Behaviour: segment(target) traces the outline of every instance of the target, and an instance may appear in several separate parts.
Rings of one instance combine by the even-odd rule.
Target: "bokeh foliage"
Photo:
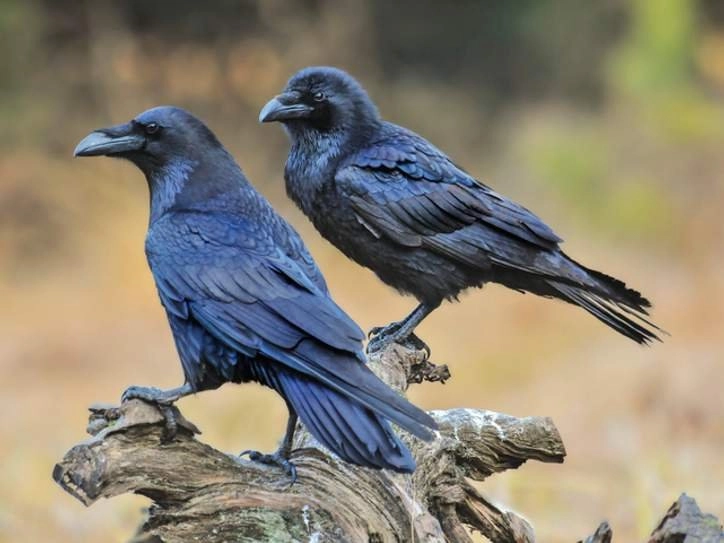
[[[466,295],[461,304],[442,307],[421,329],[436,359],[450,363],[455,377],[446,386],[421,386],[413,398],[428,409],[460,405],[555,417],[570,453],[564,466],[531,466],[486,482],[484,491],[532,519],[542,541],[569,541],[584,537],[605,517],[623,542],[640,539],[681,490],[696,497],[704,509],[724,514],[724,429],[722,424],[724,261],[724,5],[720,0],[648,0],[584,2],[574,0],[462,1],[307,0],[181,1],[0,0],[0,370],[0,541],[124,541],[130,534],[145,500],[120,500],[84,510],[50,482],[51,465],[81,433],[85,407],[96,400],[113,401],[128,384],[177,385],[182,376],[141,248],[147,216],[147,188],[134,168],[111,160],[74,161],[69,157],[76,142],[92,128],[122,121],[155,104],[172,103],[191,109],[210,123],[253,180],[308,241],[339,302],[366,328],[400,317],[411,306],[323,242],[285,196],[281,177],[287,142],[279,127],[257,125],[258,110],[295,69],[312,64],[334,64],[349,70],[363,81],[386,117],[421,132],[485,182],[536,211],[566,240],[565,251],[589,265],[625,279],[656,302],[655,319],[674,334],[662,345],[640,350],[573,308],[492,287]],[[183,400],[182,409],[204,429],[206,439],[226,450],[273,447],[283,428],[284,409],[273,395],[246,385]]]

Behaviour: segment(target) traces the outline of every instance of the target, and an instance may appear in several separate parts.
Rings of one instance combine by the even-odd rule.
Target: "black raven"
[[[363,466],[411,473],[416,466],[408,450],[391,429],[388,419],[422,439],[430,439],[435,421],[393,391],[368,369],[362,348],[363,332],[331,298],[324,280],[298,234],[250,184],[230,154],[202,122],[182,109],[166,106],[147,110],[128,123],[92,131],[75,149],[75,156],[109,156],[129,159],[145,174],[150,190],[150,221],[144,249],[163,305],[166,310],[184,372],[185,385],[168,391],[133,386],[124,393],[124,399],[137,398],[167,406],[184,395],[219,387],[222,383],[255,381],[274,389],[286,400],[290,420],[280,449],[274,455],[251,454],[253,460],[280,465],[295,479],[295,467],[288,461],[297,415],[318,441],[346,461]]]
[[[392,342],[421,341],[412,334],[416,326],[444,300],[455,300],[462,290],[492,281],[520,291],[561,299],[579,306],[620,333],[642,344],[657,338],[653,330],[659,329],[645,318],[651,303],[619,280],[580,265],[560,250],[561,239],[533,213],[480,183],[424,138],[409,130],[383,120],[365,90],[355,79],[341,70],[328,67],[312,67],[301,70],[290,79],[283,93],[270,100],[260,112],[260,122],[282,122],[292,142],[285,170],[287,192],[324,237],[354,261],[373,270],[381,280],[402,293],[414,295],[420,303],[409,316],[386,327],[374,329],[368,351],[380,349]]]

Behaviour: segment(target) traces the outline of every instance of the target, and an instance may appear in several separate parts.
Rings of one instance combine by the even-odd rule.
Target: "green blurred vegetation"
[[[565,251],[588,265],[624,279],[656,302],[654,318],[673,334],[663,345],[639,350],[572,307],[489,287],[441,308],[420,328],[436,359],[451,364],[453,378],[445,387],[425,385],[413,391],[413,399],[429,409],[466,405],[525,415],[551,415],[560,427],[570,455],[563,466],[530,465],[487,481],[481,490],[532,520],[542,541],[572,541],[586,536],[606,517],[621,541],[639,540],[682,490],[696,497],[704,509],[724,515],[723,414],[724,229],[724,3],[719,0],[615,0],[595,3],[566,0],[424,2],[412,1],[262,0],[199,2],[0,0],[0,422],[0,541],[125,541],[147,501],[128,497],[84,509],[50,482],[51,465],[80,437],[86,406],[96,401],[114,401],[128,384],[178,385],[182,374],[144,258],[142,241],[147,220],[147,188],[135,168],[111,160],[73,161],[72,148],[92,128],[126,120],[151,106],[170,102],[190,109],[205,119],[238,159],[251,179],[306,238],[338,301],[366,328],[398,318],[412,306],[326,244],[283,194],[282,171],[288,142],[280,129],[256,124],[259,107],[302,65],[333,64],[349,70],[365,84],[387,118],[421,132],[481,180],[535,210],[566,240]],[[183,400],[182,409],[204,429],[204,438],[227,451],[273,447],[283,428],[284,409],[274,395],[249,384]]]

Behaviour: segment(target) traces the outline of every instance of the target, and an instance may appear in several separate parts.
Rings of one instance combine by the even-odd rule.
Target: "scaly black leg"
[[[415,328],[435,309],[439,306],[439,304],[429,305],[421,302],[404,320],[398,322],[394,322],[385,327],[377,327],[372,329],[370,333],[371,338],[367,346],[367,353],[371,353],[378,352],[383,350],[393,343],[405,344],[415,349],[424,350],[429,358],[430,352],[429,347],[419,338],[414,333]]]
[[[250,460],[268,465],[274,465],[280,467],[291,479],[290,487],[297,481],[297,471],[295,466],[289,459],[291,453],[294,434],[298,418],[296,413],[292,407],[288,404],[289,416],[285,434],[281,444],[277,451],[271,454],[265,454],[258,451],[250,450],[243,451],[239,456],[248,455]]]
[[[132,386],[124,391],[121,401],[126,402],[133,399],[137,399],[154,404],[159,408],[164,417],[166,426],[163,437],[164,442],[172,441],[176,434],[178,426],[176,413],[172,407],[174,402],[183,397],[193,393],[194,391],[190,384],[187,383],[182,386],[167,390],[164,390],[154,387]]]

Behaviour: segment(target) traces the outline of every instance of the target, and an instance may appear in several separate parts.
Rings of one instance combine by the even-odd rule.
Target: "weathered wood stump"
[[[298,470],[298,482],[292,486],[279,470],[242,460],[211,447],[195,439],[196,427],[181,417],[178,435],[170,443],[162,443],[163,417],[156,407],[135,399],[119,406],[92,407],[88,431],[93,437],[71,448],[52,473],[60,486],[88,506],[98,499],[132,492],[149,497],[154,502],[134,542],[255,542],[259,541],[364,542],[412,541],[425,542],[471,542],[470,530],[477,530],[494,542],[534,541],[532,528],[524,519],[487,501],[467,480],[481,481],[491,474],[515,468],[530,459],[546,462],[562,462],[566,451],[552,420],[539,417],[517,418],[488,411],[461,408],[431,412],[441,429],[429,444],[405,435],[419,467],[412,476],[364,469],[344,463],[322,449],[302,426],[297,429],[293,458]],[[374,371],[402,394],[410,382],[447,379],[447,369],[426,363],[422,353],[395,346],[369,360]]]
[[[649,537],[646,543],[724,543],[724,531],[721,523],[714,515],[703,513],[699,508],[695,500],[683,493],[672,505]],[[578,543],[611,543],[613,539],[613,532],[608,522],[603,521],[595,532],[584,541]]]
[[[405,436],[419,467],[412,476],[350,466],[323,450],[302,426],[297,429],[293,459],[298,469],[298,482],[289,488],[289,480],[280,470],[245,461],[215,449],[195,439],[196,427],[181,416],[178,435],[169,443],[162,442],[165,428],[161,412],[154,406],[135,399],[119,406],[92,407],[88,431],[92,437],[69,450],[52,475],[65,490],[88,506],[97,500],[131,492],[149,497],[153,503],[133,542],[139,543],[214,542],[472,542],[471,531],[478,531],[495,543],[527,543],[535,540],[531,525],[519,516],[490,503],[468,481],[482,481],[490,474],[516,468],[528,460],[562,462],[566,452],[551,419],[538,417],[517,418],[488,411],[461,408],[432,412],[440,427],[435,439],[428,443]],[[692,499],[682,494],[651,535],[650,543],[724,543],[721,524],[714,516],[703,514]],[[369,360],[372,367],[389,385],[404,393],[409,383],[424,380],[444,381],[449,375],[445,367],[428,364],[421,353],[395,346]],[[612,543],[612,529],[605,521],[584,543]]]

